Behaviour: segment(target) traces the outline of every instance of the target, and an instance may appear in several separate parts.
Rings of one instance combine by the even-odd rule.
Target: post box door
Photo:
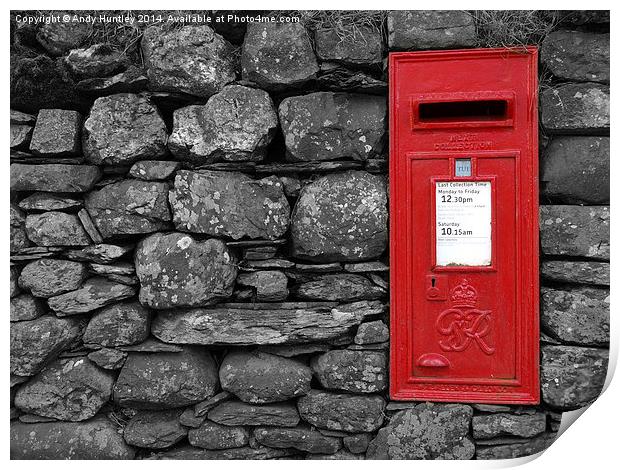
[[[390,391],[392,399],[502,403],[538,403],[538,314],[536,77],[535,50],[514,54],[501,50],[394,53],[390,58],[391,89],[390,158],[391,264],[391,376]]]

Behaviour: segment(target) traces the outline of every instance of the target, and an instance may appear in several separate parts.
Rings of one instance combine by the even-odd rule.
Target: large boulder
[[[541,263],[541,275],[543,279],[556,282],[567,283],[594,284],[592,285],[610,286],[610,264],[605,262],[587,261],[546,260]]]
[[[609,351],[601,349],[570,346],[553,346],[542,347],[541,374],[542,401],[555,409],[570,410],[577,409],[588,405],[598,398],[603,388],[607,371]]]
[[[297,298],[307,300],[323,300],[340,301],[373,300],[378,299],[386,295],[386,290],[370,281],[369,279],[363,276],[355,274],[327,274],[313,277],[298,283],[295,287],[293,291]]]
[[[276,448],[294,448],[306,452],[317,454],[332,454],[338,451],[342,446],[341,438],[323,435],[320,431],[312,429],[306,426],[290,428],[284,427],[273,427],[258,427],[254,429],[253,435],[257,442],[266,446]]]
[[[379,28],[361,25],[355,29],[355,34],[348,35],[344,35],[339,32],[337,28],[320,28],[315,31],[314,37],[317,55],[320,60],[340,63],[349,66],[359,66],[368,67],[381,65],[383,60],[383,44],[382,33]]]
[[[15,406],[26,412],[40,416],[68,421],[82,421],[92,418],[110,398],[115,377],[110,373],[99,368],[87,358],[83,357],[58,360],[45,367],[42,371],[24,385],[20,387],[15,396]]]
[[[88,161],[94,164],[130,164],[142,159],[163,157],[166,153],[167,132],[165,124],[157,109],[146,97],[128,93],[124,93],[99,98],[95,101],[83,126],[82,142],[84,155]]]
[[[30,144],[30,151],[35,155],[50,157],[75,156],[79,154],[81,146],[80,139],[80,131],[82,123],[82,117],[80,113],[72,110],[54,109],[41,109],[38,114],[32,137]]]
[[[477,41],[475,24],[472,15],[466,11],[450,10],[395,10],[389,12],[387,17],[388,39],[389,49],[395,50],[446,49],[453,49],[466,48],[475,46]]]
[[[182,407],[198,403],[214,395],[219,387],[216,363],[209,352],[198,348],[185,348],[183,352],[151,354],[139,353],[131,353],[126,361],[114,386],[114,400],[118,405],[142,409],[152,409],[156,410]]]
[[[78,289],[86,278],[88,274],[88,268],[82,263],[72,261],[56,259],[41,259],[32,262],[26,265],[21,272],[19,279],[19,286],[23,289],[29,290],[34,296],[47,298],[51,297]]]
[[[542,195],[553,201],[575,204],[602,204],[609,203],[610,195],[610,137],[570,136],[559,136],[552,139],[545,149],[541,167]]]
[[[268,94],[263,90],[237,85],[228,85],[220,92],[210,97],[204,106],[194,105],[174,110],[174,127],[168,142],[168,148],[177,159],[194,161],[198,163],[211,163],[219,160],[228,161],[259,161],[263,159],[267,147],[275,135],[278,124],[278,120],[273,102]]]
[[[310,389],[310,384],[312,377],[312,372],[308,367],[295,360],[260,352],[251,352],[235,351],[228,354],[222,362],[219,372],[220,382],[223,389],[234,394],[245,402],[261,404],[282,401],[306,394]]]
[[[218,405],[208,412],[208,419],[220,424],[230,426],[242,426],[246,425],[257,426],[274,426],[295,427],[299,422],[300,418],[297,410],[293,404],[289,403],[285,403],[258,405],[249,404],[239,401],[227,401]]]
[[[610,78],[610,36],[607,34],[560,30],[548,34],[543,41],[541,53],[541,63],[556,77],[563,80],[609,83]]]
[[[578,256],[605,260],[609,260],[610,252],[610,216],[609,207],[590,207],[559,205],[542,205],[540,209],[540,238],[542,252],[547,255]]]
[[[378,395],[361,396],[312,390],[298,400],[298,408],[301,417],[311,425],[319,428],[337,431],[354,432],[371,432],[377,430],[383,423],[385,403],[384,399]]]
[[[64,460],[68,459],[83,460],[130,460],[134,458],[135,452],[123,439],[116,425],[106,418],[100,417],[87,421],[78,423],[57,421],[28,424],[16,421],[11,423],[10,434],[10,459],[41,460]]]
[[[213,450],[235,448],[246,446],[249,442],[249,432],[245,427],[239,426],[223,425],[207,420],[197,428],[189,430],[188,437],[188,441],[193,446]]]
[[[51,361],[62,351],[69,348],[80,338],[83,330],[79,320],[59,318],[51,315],[45,315],[33,320],[10,323],[10,372],[15,375],[22,376],[32,376],[39,372],[47,363]]]
[[[144,239],[138,244],[135,254],[136,273],[140,281],[140,301],[145,305],[157,309],[206,305],[212,301],[228,297],[232,294],[233,286],[237,271],[234,258],[223,242],[216,239],[210,239],[199,241],[186,234],[176,233],[163,234],[157,233]]]
[[[182,410],[177,409],[175,410],[153,411],[140,411],[134,416],[130,420],[126,425],[123,432],[123,437],[128,444],[138,447],[153,449],[160,449],[172,446],[186,437],[188,432],[186,428],[180,424],[179,419]]]
[[[26,217],[25,226],[27,236],[29,240],[39,246],[80,246],[89,245],[91,241],[78,217],[73,214],[69,214],[62,212],[51,211],[39,214],[30,214]]]
[[[305,186],[302,190],[291,218],[292,256],[317,262],[366,260],[381,255],[387,247],[387,221],[388,217],[386,184],[384,178],[361,171],[348,171],[324,176]]]
[[[313,358],[311,364],[312,368],[319,381],[324,388],[332,390],[340,390],[355,393],[375,393],[384,391],[388,384],[388,367],[387,356],[385,352],[346,350],[333,350]]]
[[[130,302],[118,303],[99,309],[91,318],[84,332],[83,342],[87,345],[98,347],[113,347],[130,345],[142,342],[148,338],[150,330],[150,312],[138,302],[134,301]]]
[[[59,316],[64,316],[75,315],[90,312],[127,298],[134,296],[136,292],[133,287],[111,281],[101,277],[93,277],[84,282],[79,289],[52,297],[48,299],[48,306]]]
[[[282,101],[278,111],[287,149],[286,158],[292,161],[332,160],[347,157],[362,161],[382,153],[386,128],[386,97],[369,95],[326,92],[317,92],[301,96],[287,98]]]
[[[97,166],[83,165],[49,164],[31,165],[14,163],[10,167],[10,190],[15,191],[75,192],[86,192],[91,190],[96,182],[100,179],[101,173]]]
[[[608,86],[591,83],[569,83],[545,89],[540,95],[540,104],[542,109],[541,122],[545,129],[552,134],[599,134],[608,132],[610,125],[610,92]]]
[[[318,71],[318,66],[308,33],[301,23],[287,23],[265,22],[263,23],[249,23],[242,47],[241,62],[243,79],[254,82],[262,88],[272,91],[281,91],[287,88],[298,88],[315,78]]]
[[[167,183],[159,182],[150,182],[130,179],[107,185],[99,190],[88,193],[85,198],[85,206],[97,229],[104,239],[122,236],[149,233],[170,228],[171,213],[167,202],[169,187]]]
[[[149,80],[149,89],[157,91],[180,92],[203,97],[208,97],[218,92],[227,84],[235,80],[236,76],[237,59],[232,45],[206,25],[190,25],[179,28],[164,29],[158,26],[150,26],[145,30],[142,40],[142,50]]]
[[[440,404],[423,403],[409,409],[398,412],[391,419],[389,424],[380,430],[375,439],[370,443],[367,454],[367,459],[380,460],[388,459],[393,460],[468,460],[474,456],[475,446],[468,434],[473,412],[472,408],[466,405]]]
[[[477,439],[488,439],[506,435],[529,438],[542,433],[546,430],[547,424],[547,415],[541,412],[537,412],[532,414],[523,414],[493,413],[474,416],[472,422],[473,437]]]
[[[290,213],[290,207],[284,194],[282,182],[274,176],[255,180],[244,174],[235,172],[207,171],[196,172],[181,170],[175,176],[174,189],[170,191],[170,203],[173,213],[173,223],[180,230],[205,234],[220,237],[224,236],[238,239],[243,237],[276,239],[284,234],[288,228]]]
[[[587,288],[559,289],[544,287],[541,293],[541,327],[549,334],[563,342],[591,346],[604,346],[609,344],[610,298],[608,290]]]

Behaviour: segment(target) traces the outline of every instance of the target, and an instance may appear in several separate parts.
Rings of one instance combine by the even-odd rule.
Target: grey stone
[[[36,116],[26,113],[12,109],[10,109],[10,124],[23,125],[31,125],[35,124],[36,120]]]
[[[298,88],[314,79],[318,70],[317,62],[310,41],[308,33],[302,24],[298,23],[249,23],[242,47],[241,62],[243,79],[257,83],[260,87],[272,91],[279,91],[289,88]]]
[[[283,427],[258,427],[254,429],[253,435],[259,443],[269,447],[282,448],[294,448],[306,452],[317,454],[331,454],[337,452],[342,446],[341,439],[334,437],[325,436],[318,431],[305,426],[291,428]]]
[[[181,92],[206,98],[218,92],[227,84],[235,80],[236,76],[237,59],[231,44],[206,25],[189,25],[178,28],[171,28],[167,30],[157,26],[150,26],[145,30],[142,40],[142,50],[149,80],[150,90]]]
[[[77,215],[85,230],[90,238],[94,243],[99,244],[103,242],[103,239],[86,209],[80,209],[77,214]]]
[[[31,152],[36,155],[55,157],[66,156],[74,156],[80,154],[80,130],[82,123],[82,115],[76,111],[60,109],[42,109],[39,112],[32,136],[30,147]]]
[[[331,61],[340,63],[351,66],[374,66],[381,65],[383,60],[383,48],[382,35],[379,28],[364,26],[360,26],[355,31],[354,35],[343,35],[335,28],[321,28],[315,31],[314,38],[318,58],[323,61]]]
[[[29,125],[17,124],[10,123],[10,149],[21,148],[27,148],[31,140],[32,133],[33,127]]]
[[[103,348],[90,353],[86,356],[98,366],[107,370],[118,370],[123,366],[127,357],[127,353],[115,349],[107,348]]]
[[[398,10],[389,12],[387,17],[388,39],[389,49],[394,50],[445,49],[453,49],[466,48],[475,46],[477,41],[475,24],[472,16],[467,11],[449,10]]]
[[[546,89],[541,93],[540,102],[542,111],[541,122],[545,129],[552,134],[560,134],[564,133],[575,134],[594,134],[607,132],[610,126],[610,95],[608,86],[591,83],[576,84],[562,84],[556,87]]]
[[[610,137],[564,136],[554,138],[546,147],[541,168],[542,194],[553,201],[575,204],[602,204],[609,203],[610,195]]]
[[[158,111],[149,101],[146,97],[128,93],[123,93],[99,98],[95,101],[83,126],[82,142],[84,155],[89,162],[96,164],[130,164],[143,159],[156,159],[166,154],[167,131],[165,124]]]
[[[387,326],[382,320],[375,320],[377,321],[368,322],[360,324],[354,339],[355,344],[362,345],[366,344],[381,343],[389,340],[390,334]]]
[[[374,300],[386,296],[386,290],[374,284],[365,277],[357,274],[328,274],[311,278],[307,281],[298,283],[293,290],[293,292],[297,298],[307,300],[324,300],[339,301]]]
[[[298,407],[301,418],[311,425],[320,428],[357,433],[362,432],[371,432],[376,430],[383,424],[383,413],[385,406],[385,400],[380,395],[368,395],[364,396],[343,394],[313,390],[298,400]]]
[[[389,271],[389,266],[382,262],[378,261],[367,261],[369,262],[353,263],[348,263],[344,265],[344,270],[348,272],[354,273],[358,273],[379,272],[381,273]]]
[[[287,98],[282,101],[279,107],[279,115],[287,151],[286,158],[291,161],[305,161],[330,160],[347,157],[362,161],[379,154],[383,151],[386,126],[386,101],[384,97],[356,94],[325,92],[317,92],[305,95]]]
[[[40,246],[80,246],[89,245],[91,241],[78,218],[76,215],[54,211],[50,211],[39,214],[30,214],[26,217],[25,226],[27,236],[30,241]]]
[[[255,180],[241,173],[210,171],[195,172],[182,170],[176,173],[174,188],[170,193],[170,203],[173,213],[173,220],[177,229],[217,236],[227,236],[236,240],[242,237],[276,239],[285,233],[289,225],[290,208],[282,189],[282,183],[274,177]]]
[[[343,173],[326,175],[307,185],[303,188],[291,217],[291,231],[292,253],[295,257],[317,262],[336,261],[360,261],[380,256],[387,247],[387,197],[385,179],[362,171],[351,171]]]
[[[87,277],[88,271],[85,265],[79,262],[48,258],[35,261],[28,264],[23,268],[19,278],[19,284],[22,289],[29,290],[34,296],[47,298],[72,291],[78,289]]]
[[[194,446],[210,450],[227,449],[247,446],[249,442],[249,433],[244,427],[238,426],[232,426],[219,424],[211,421],[205,421],[199,428],[189,430],[188,437],[189,443]]]
[[[214,408],[219,404],[230,399],[233,395],[226,391],[222,391],[214,396],[195,405],[194,406],[194,411],[196,416],[204,418],[209,411]]]
[[[320,72],[317,80],[318,88],[332,91],[358,93],[363,93],[386,96],[388,87],[386,82],[376,78],[362,70],[351,69],[334,62],[322,62],[320,65]]]
[[[107,44],[96,44],[87,48],[71,50],[64,60],[72,72],[81,78],[106,77],[119,72],[127,66],[129,61],[124,53],[115,50]]]
[[[33,320],[41,316],[46,313],[45,308],[41,301],[30,295],[26,294],[21,294],[10,299],[10,322],[20,321]]]
[[[181,410],[176,410],[154,411],[139,411],[126,425],[123,432],[123,437],[128,444],[138,447],[153,449],[160,449],[170,447],[183,439],[187,436],[188,432],[179,422]]]
[[[116,426],[109,420],[103,417],[99,417],[92,420],[76,423],[59,421],[55,422],[31,424],[17,423],[11,423],[10,435],[11,439],[10,449],[11,459],[42,460],[58,460],[62,459],[81,460],[122,460],[133,459],[135,451],[125,443]]]
[[[311,363],[312,368],[319,381],[324,388],[332,390],[340,390],[355,393],[373,393],[380,392],[386,389],[388,383],[387,356],[384,352],[337,350],[332,350],[314,358]]]
[[[81,337],[82,329],[79,320],[57,318],[50,315],[45,315],[34,320],[12,323],[10,327],[10,373],[20,376],[32,376],[39,372],[43,366],[54,359],[60,352],[69,347]]]
[[[107,185],[98,191],[89,192],[85,198],[85,206],[95,225],[105,240],[119,236],[149,233],[170,228],[171,213],[167,203],[169,187],[167,183],[157,182],[147,182],[130,179]]]
[[[543,288],[541,292],[541,328],[562,342],[588,346],[604,346],[609,344],[610,298],[608,290],[585,288],[563,289]]]
[[[10,167],[10,176],[11,184],[10,189],[13,191],[32,191],[80,193],[90,191],[101,176],[99,168],[95,166],[85,165],[47,164],[31,165],[14,163]]]
[[[147,338],[147,339],[140,343],[132,345],[119,346],[118,349],[125,352],[157,353],[161,353],[163,352],[167,353],[182,352],[184,347],[176,345],[164,343],[152,337]]]
[[[607,371],[609,351],[605,350],[572,346],[542,346],[541,379],[542,400],[548,405],[556,409],[567,410],[577,409],[586,406],[597,399],[603,388]]]
[[[47,366],[38,374],[18,390],[15,399],[15,405],[22,410],[37,415],[69,421],[82,421],[92,418],[109,399],[111,395],[115,377],[110,373],[102,370],[85,357],[81,358],[60,359]]]
[[[371,440],[371,434],[367,433],[361,433],[344,437],[343,440],[344,447],[350,452],[354,454],[358,454],[365,453]]]
[[[367,459],[380,460],[409,460],[413,459],[436,460],[468,460],[474,456],[475,448],[473,441],[468,437],[468,433],[473,411],[468,405],[436,404],[424,403],[418,405],[414,408],[398,412],[391,419],[389,424],[380,430],[375,439],[370,443],[367,454]]]
[[[473,404],[471,405],[474,410],[480,411],[486,413],[510,413],[513,409],[509,406],[505,405],[483,404]],[[388,407],[389,409],[389,404]]]
[[[12,253],[28,247],[30,244],[25,226],[26,220],[26,216],[19,208],[16,204],[10,203],[10,252]]]
[[[200,163],[209,163],[219,161],[261,161],[264,157],[266,148],[274,137],[278,124],[278,120],[272,100],[265,91],[238,85],[228,85],[220,92],[210,97],[204,106],[194,105],[174,110],[174,127],[169,139],[168,146],[172,154],[178,159],[194,161]]]
[[[148,81],[144,71],[134,66],[129,66],[125,71],[110,77],[103,77],[87,78],[78,82],[75,87],[85,94],[97,96],[102,96],[121,93],[137,93],[146,89]]]
[[[99,263],[110,263],[115,261],[130,252],[133,248],[133,246],[121,246],[110,244],[96,244],[80,249],[68,250],[64,252],[65,256],[72,260],[83,261],[87,261]]]
[[[230,426],[242,426],[246,425],[255,426],[272,426],[295,427],[299,422],[299,415],[294,405],[290,403],[285,403],[258,405],[249,404],[239,401],[227,401],[218,405],[207,413],[210,420],[220,424]]]
[[[18,278],[20,274],[20,273],[17,268],[17,267],[12,264],[10,266],[10,298],[14,297],[20,293],[20,290],[18,284]]]
[[[271,345],[309,343],[327,340],[334,340],[346,334],[367,317],[381,315],[385,310],[385,305],[378,301],[362,301],[335,307],[313,306],[302,307],[286,304],[235,304],[232,308],[224,305],[215,308],[195,309],[179,312],[159,312],[153,320],[151,329],[154,336],[165,342],[183,344],[222,345]]]
[[[183,446],[152,457],[155,459],[166,460],[261,460],[284,459],[293,455],[295,451],[288,449],[273,449],[261,446],[255,448],[249,447],[242,447],[229,449],[213,450],[209,450],[191,446]]]
[[[317,343],[310,343],[308,344],[291,345],[273,346],[264,346],[260,347],[260,351],[288,358],[303,355],[327,352],[330,348],[329,344]]]
[[[610,77],[610,38],[608,34],[561,30],[552,32],[546,36],[542,44],[541,57],[542,64],[557,78],[567,80],[609,83]]]
[[[479,460],[489,460],[512,459],[532,455],[543,451],[549,447],[555,439],[555,435],[551,433],[545,433],[545,434],[521,443],[516,443],[484,447],[479,447],[476,451],[476,458]]]
[[[195,412],[194,407],[191,407],[184,409],[179,418],[179,421],[181,425],[191,428],[198,428],[203,424],[205,420],[205,416],[197,416]]]
[[[226,356],[222,362],[219,372],[220,382],[223,389],[232,393],[245,402],[259,404],[283,401],[306,394],[310,389],[312,374],[311,370],[300,362],[282,357],[261,352],[253,352],[233,351]]]
[[[209,352],[198,348],[186,348],[183,352],[154,354],[136,353],[130,354],[125,363],[114,387],[114,401],[120,405],[141,409],[158,409],[177,408],[200,402],[214,395],[219,385],[218,381],[216,364]]]
[[[342,449],[332,454],[307,454],[304,460],[365,460],[364,455],[352,453],[344,449]]]
[[[302,185],[300,179],[296,177],[292,176],[280,176],[279,178],[283,185],[283,189],[286,196],[292,198],[298,198]]]
[[[605,262],[583,261],[573,261],[552,260],[541,262],[541,274],[543,279],[556,282],[569,283],[591,284],[603,286],[610,286],[610,264]]]
[[[280,271],[258,271],[249,273],[242,273],[237,278],[237,285],[252,287],[255,289],[255,299],[259,302],[268,302],[272,301],[276,302],[285,300],[288,295],[288,291],[287,287],[288,279],[284,273]]]
[[[42,192],[36,192],[25,198],[19,202],[19,206],[22,210],[31,211],[46,211],[67,210],[71,210],[79,208],[82,206],[82,200],[77,199],[54,194],[50,194]]]
[[[135,254],[136,273],[140,280],[140,300],[143,304],[156,309],[175,307],[206,305],[212,301],[228,297],[232,294],[233,286],[237,271],[233,256],[222,241],[215,239],[198,241],[188,235],[177,233],[164,234],[157,233],[144,239],[138,244]]]
[[[586,25],[603,26],[606,24],[610,23],[610,10],[559,10],[555,12],[555,18],[563,24],[578,25],[576,26]]]
[[[499,436],[508,435],[530,438],[542,433],[546,430],[547,417],[545,413],[537,413],[529,415],[517,415],[505,413],[494,413],[486,415],[478,415],[473,417],[472,421],[473,437],[476,439],[486,439]]]
[[[244,271],[255,272],[260,272],[260,270],[281,269],[291,268],[295,266],[295,263],[291,261],[286,259],[276,258],[272,258],[268,259],[262,259],[256,260],[248,259],[244,259],[240,265],[240,269]]]
[[[48,303],[49,307],[59,316],[66,316],[80,314],[90,312],[121,300],[134,296],[136,292],[134,288],[122,284],[116,283],[100,277],[93,277],[84,282],[81,288],[70,292],[49,298]]]
[[[129,171],[129,175],[135,178],[148,181],[157,180],[165,180],[170,178],[181,166],[181,162],[171,161],[143,160],[133,164]]]
[[[84,344],[90,347],[96,346],[111,347],[130,345],[142,342],[148,338],[149,334],[150,314],[149,310],[136,301],[114,304],[97,311],[91,318],[85,330],[83,340]]]
[[[610,216],[609,207],[588,207],[561,205],[540,206],[540,236],[542,253],[549,255],[578,256],[604,260],[609,260],[610,252]]]
[[[67,53],[72,49],[79,47],[86,42],[92,31],[90,25],[84,22],[77,21],[73,21],[69,13],[70,21],[44,22],[37,30],[36,35],[36,39],[39,43],[50,55],[57,56],[61,56]],[[68,12],[54,12],[62,16]]]

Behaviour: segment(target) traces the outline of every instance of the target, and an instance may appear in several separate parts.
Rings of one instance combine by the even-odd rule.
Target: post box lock
[[[435,301],[443,301],[447,300],[447,276],[434,274],[430,274],[426,276],[426,295],[428,300]]]

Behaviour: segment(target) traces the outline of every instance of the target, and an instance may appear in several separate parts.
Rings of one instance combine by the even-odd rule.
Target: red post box
[[[528,404],[539,403],[538,168],[537,79],[537,49],[523,48],[390,53],[390,162],[391,372],[390,395],[393,400],[419,400],[460,402]]]

